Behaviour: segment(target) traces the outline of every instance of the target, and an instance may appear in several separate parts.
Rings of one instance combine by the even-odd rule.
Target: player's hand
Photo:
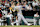
[[[15,12],[15,10],[12,11]]]

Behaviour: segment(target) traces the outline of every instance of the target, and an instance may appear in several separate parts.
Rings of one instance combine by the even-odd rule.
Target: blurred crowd
[[[11,20],[11,16],[13,17],[12,14],[15,14],[15,13],[13,13],[14,8],[18,2],[20,6],[22,6],[22,10],[25,10],[25,11],[40,11],[40,1],[37,1],[36,0],[35,1],[33,0],[33,1],[26,1],[26,0],[21,0],[20,2],[19,0],[0,0],[0,19],[2,17],[2,15],[5,17],[10,17]],[[11,12],[9,13],[9,12]],[[1,14],[3,14],[1,15]],[[19,7],[18,8],[19,8]],[[10,14],[11,13],[11,14]],[[4,15],[5,15],[5,16]],[[7,19],[8,20],[8,19]]]
[[[11,6],[11,8],[15,8],[13,7],[17,5],[15,4],[19,2],[22,7],[23,5],[22,9],[28,11],[40,11],[40,1],[35,1],[37,0],[33,1],[35,0],[31,1],[29,1],[23,0],[21,1],[17,0],[0,0],[0,10],[5,10],[3,9],[8,10]]]

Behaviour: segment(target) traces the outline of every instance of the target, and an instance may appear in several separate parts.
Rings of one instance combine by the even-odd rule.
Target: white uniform
[[[18,10],[17,17],[18,15],[18,21],[14,22],[17,23],[18,26],[19,24],[21,20],[21,18],[24,22],[24,23],[28,25],[29,24],[26,20],[22,14],[22,10],[21,12],[22,9],[22,6],[17,6],[13,9],[16,10]]]
[[[9,14],[5,17],[9,17],[10,21],[10,23],[12,23],[12,19],[13,15],[11,13],[9,16]]]
[[[1,25],[1,22],[5,21],[0,19],[0,26],[4,24],[2,23]]]
[[[10,21],[12,19],[13,15],[11,14],[6,16],[7,17],[9,17]]]
[[[34,24],[34,25],[38,25],[36,24],[37,20],[34,18]],[[35,14],[34,13],[34,17],[36,16],[39,17],[39,15]]]

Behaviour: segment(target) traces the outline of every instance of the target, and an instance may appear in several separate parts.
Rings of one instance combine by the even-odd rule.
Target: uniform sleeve
[[[20,6],[21,11],[22,10],[22,6]]]
[[[15,6],[13,10],[16,10],[16,8]]]

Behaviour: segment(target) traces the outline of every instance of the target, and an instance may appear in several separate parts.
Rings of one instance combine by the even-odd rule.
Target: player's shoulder
[[[13,7],[16,8],[18,6]]]

